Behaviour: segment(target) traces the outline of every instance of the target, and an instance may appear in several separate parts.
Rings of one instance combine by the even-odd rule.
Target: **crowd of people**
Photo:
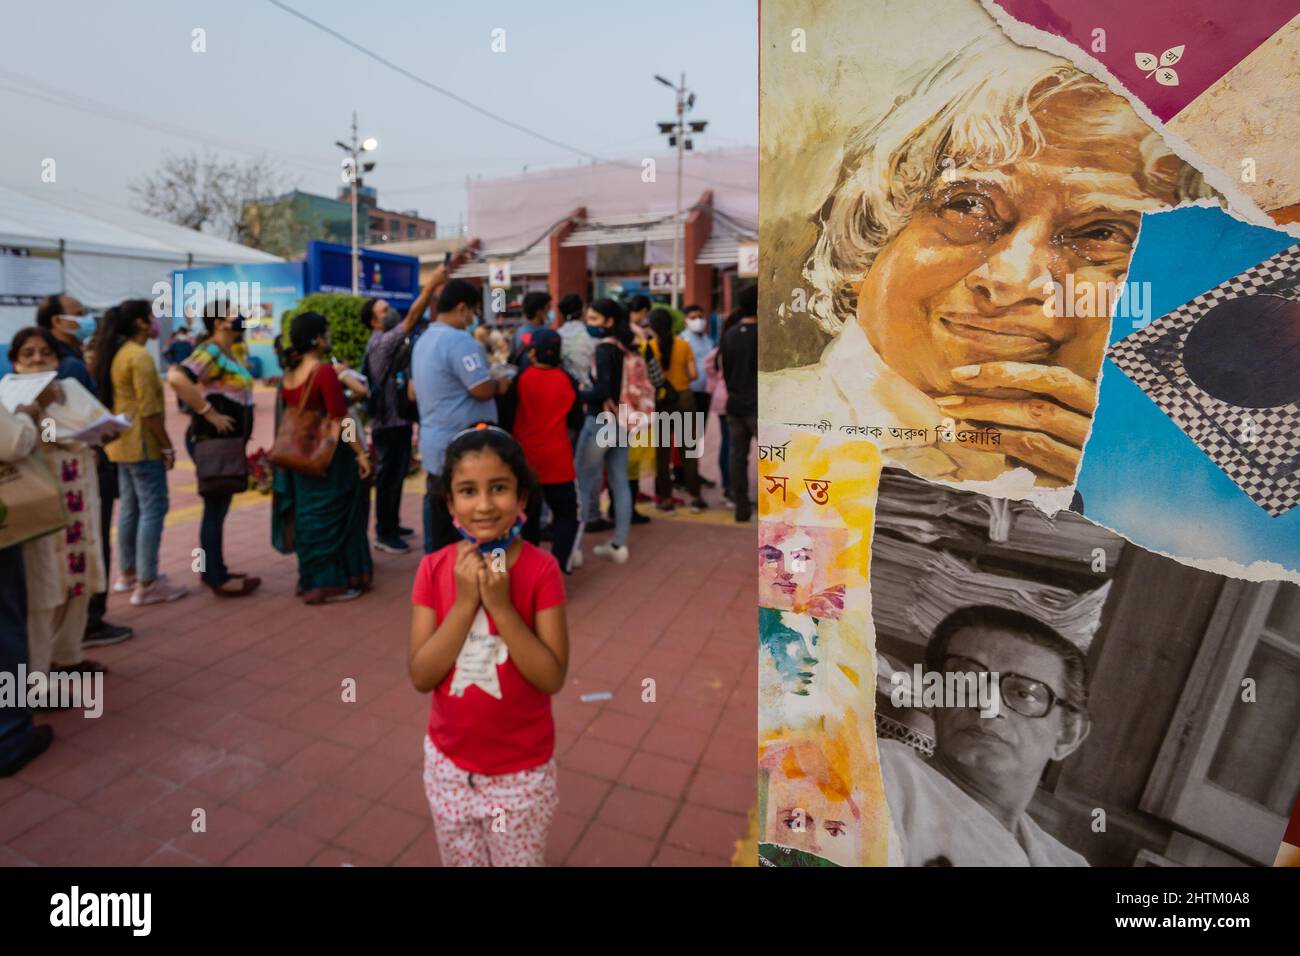
[[[375,495],[375,549],[409,554],[415,529],[400,524],[401,497],[417,451],[425,479],[422,559],[414,586],[409,668],[415,688],[432,694],[424,780],[445,862],[468,864],[539,863],[555,801],[554,728],[548,699],[564,685],[568,656],[564,578],[582,567],[584,536],[612,532],[591,553],[618,564],[629,561],[631,526],[651,520],[637,509],[641,478],[653,476],[655,509],[705,511],[708,480],[699,471],[705,428],[658,429],[659,446],[633,440],[628,409],[720,420],[723,496],[741,523],[750,520],[749,455],[756,414],[756,289],[745,290],[714,341],[703,308],[688,306],[680,336],[671,312],[635,295],[627,302],[530,293],[523,300],[524,320],[511,332],[482,323],[482,290],[438,269],[403,317],[383,299],[367,300],[360,314],[372,333],[357,371],[332,361],[329,322],[315,311],[293,316],[280,355],[271,524],[272,547],[297,558],[297,594],[309,605],[355,600],[371,587],[370,498]],[[69,522],[58,530],[0,550],[0,669],[93,675],[107,670],[83,651],[132,638],[132,630],[103,619],[109,585],[137,607],[182,600],[191,590],[158,567],[176,451],[164,425],[166,385],[188,418],[184,439],[202,501],[197,569],[201,583],[221,598],[247,598],[261,579],[226,565],[223,531],[235,495],[246,488],[255,399],[241,316],[231,302],[209,308],[197,339],[177,335],[165,351],[169,366],[162,375],[147,346],[161,331],[149,301],[127,300],[94,320],[74,297],[60,294],[41,302],[34,326],[15,334],[9,350],[15,373],[56,375],[32,402],[0,414],[0,463],[41,456],[54,479]],[[14,774],[49,746],[53,732],[20,706],[0,709],[0,776]],[[512,799],[516,825],[503,834],[490,825],[494,806]],[[111,574],[110,531],[117,499],[118,570]]]

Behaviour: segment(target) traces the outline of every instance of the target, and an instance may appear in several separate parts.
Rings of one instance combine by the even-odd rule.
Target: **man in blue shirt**
[[[694,397],[695,411],[707,427],[711,401],[711,394],[708,390],[707,373],[705,361],[715,344],[708,333],[708,320],[702,307],[693,303],[684,309],[686,330],[681,337],[691,346],[698,376],[689,384]],[[679,465],[675,470],[674,481],[677,485],[684,485],[684,469]],[[700,482],[707,487],[713,487],[716,483],[701,475]],[[697,434],[696,443],[702,446],[705,428]]]
[[[416,342],[412,354],[411,375],[420,417],[419,444],[423,466],[426,470],[425,533],[426,554],[460,540],[449,515],[441,476],[446,448],[456,434],[481,421],[497,422],[495,397],[505,391],[508,382],[491,376],[486,354],[468,329],[478,322],[482,304],[482,292],[466,280],[451,279],[438,295],[435,320]]]

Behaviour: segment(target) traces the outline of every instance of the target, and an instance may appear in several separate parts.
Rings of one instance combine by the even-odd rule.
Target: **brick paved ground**
[[[174,604],[137,609],[114,595],[109,619],[136,627],[136,639],[90,654],[109,665],[104,716],[94,721],[71,711],[37,719],[53,723],[57,737],[51,750],[14,778],[0,780],[0,864],[146,865],[437,865],[438,854],[419,773],[427,700],[410,687],[405,668],[410,584],[419,557],[375,553],[376,589],[358,602],[307,608],[293,597],[296,564],[269,545],[269,499],[249,493],[238,500],[226,526],[227,563],[265,579],[258,594],[240,601],[219,600],[205,588]],[[755,711],[753,532],[717,512],[702,517],[678,516],[633,529],[631,562],[619,568],[593,559],[569,582],[571,662],[568,686],[555,698],[561,806],[550,837],[548,860],[555,865],[724,865],[731,861],[754,800]],[[191,468],[172,472],[172,508],[163,542],[162,570],[187,581],[200,513]],[[270,445],[270,392],[260,392],[256,444]],[[404,524],[419,527],[419,481],[411,480],[403,504]],[[656,702],[642,703],[642,679],[656,680]],[[342,702],[342,681],[356,680],[357,702]],[[194,809],[206,811],[207,832],[191,832]],[[582,703],[581,694],[612,691],[607,702]],[[184,424],[172,409],[168,426],[177,442]]]

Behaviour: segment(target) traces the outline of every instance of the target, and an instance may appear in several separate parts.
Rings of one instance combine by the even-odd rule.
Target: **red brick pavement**
[[[52,749],[15,777],[0,781],[0,865],[437,865],[438,853],[421,781],[421,742],[428,701],[410,687],[405,668],[410,584],[419,557],[375,553],[376,590],[351,604],[307,608],[294,598],[295,563],[269,547],[269,507],[265,498],[231,511],[226,532],[227,562],[265,579],[257,595],[231,602],[200,589],[175,604],[136,609],[114,595],[109,618],[136,628],[136,639],[92,653],[109,665],[103,717],[89,720],[72,711],[45,717],[57,731]],[[592,558],[569,582],[571,661],[568,685],[554,698],[561,803],[546,853],[552,865],[727,865],[744,833],[754,798],[755,712],[753,527],[663,519],[633,530],[631,562],[617,567]],[[162,569],[185,581],[198,537],[191,473],[173,472],[173,520],[164,534]],[[420,497],[408,491],[403,504],[405,523],[419,527]],[[268,395],[261,393],[258,444],[270,443]],[[357,702],[342,701],[343,679],[356,679]],[[655,702],[641,700],[644,679],[655,680]],[[192,832],[196,809],[206,813],[206,832]],[[609,701],[584,703],[581,694],[613,692]]]

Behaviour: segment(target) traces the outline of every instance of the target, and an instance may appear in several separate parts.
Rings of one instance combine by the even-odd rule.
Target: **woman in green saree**
[[[310,311],[294,317],[290,330],[290,348],[280,355],[284,371],[277,403],[277,429],[282,409],[302,402],[305,409],[319,411],[342,422],[342,434],[325,477],[317,477],[281,468],[274,468],[273,491],[272,543],[278,552],[297,555],[299,571],[297,592],[308,605],[350,600],[360,596],[371,584],[373,567],[367,534],[371,464],[360,436],[364,433],[359,423],[349,420],[343,389],[327,356],[330,350],[327,319]]]

